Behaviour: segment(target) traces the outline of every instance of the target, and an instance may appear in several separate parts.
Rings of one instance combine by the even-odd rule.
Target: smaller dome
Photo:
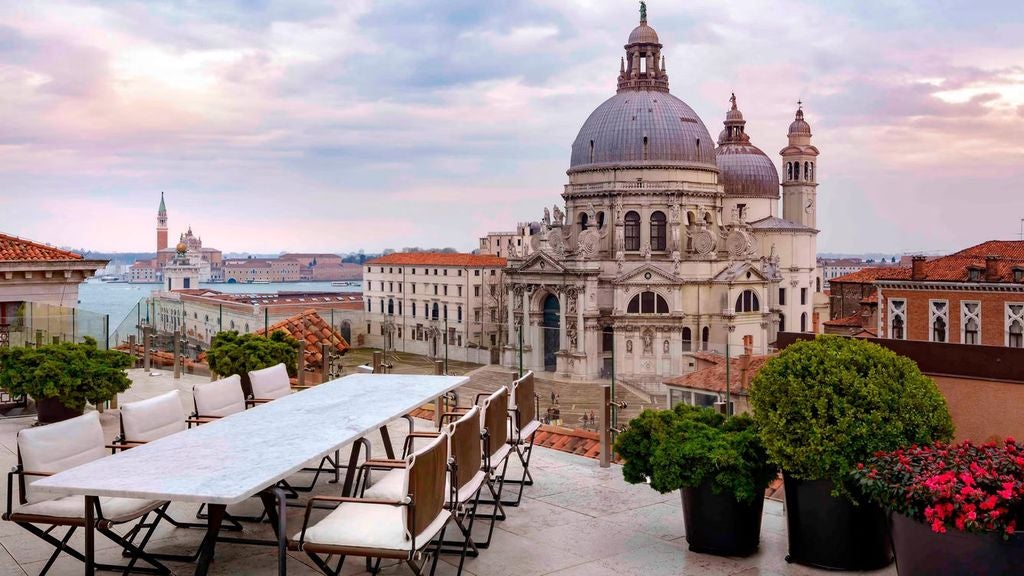
[[[176,250],[179,254],[183,254],[186,252],[188,248],[186,243],[184,242],[179,242],[176,246]]]
[[[656,44],[660,43],[657,32],[644,21],[642,21],[631,33],[628,40],[628,44],[646,43],[651,44]]]
[[[804,114],[802,110],[802,102],[798,102],[798,109],[796,113],[794,121],[789,126],[789,135],[802,134],[811,135],[811,129],[808,123],[804,119]]]

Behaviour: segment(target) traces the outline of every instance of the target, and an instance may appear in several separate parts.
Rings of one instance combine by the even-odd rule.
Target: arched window
[[[904,339],[904,322],[902,316],[895,316],[892,320],[892,332],[891,337],[894,339]]]
[[[684,327],[682,330],[682,350],[685,352],[691,351],[692,347],[692,330],[688,327]]]
[[[412,305],[412,312],[411,316],[414,318],[416,317],[417,313],[417,306],[416,302],[413,302]]]
[[[400,317],[403,313],[403,305],[402,301],[398,301],[398,314]]]
[[[644,135],[643,140],[643,160],[647,160],[648,158],[648,137]]]
[[[1014,320],[1011,324],[1008,331],[1008,346],[1014,348],[1024,348],[1024,323],[1018,320]]]
[[[710,225],[708,226],[713,225],[713,218],[711,213],[710,212],[706,212],[704,216],[704,220],[705,224]]]
[[[624,233],[625,251],[640,251],[640,217],[638,213],[634,211],[630,211],[625,214],[624,220],[625,228]]]
[[[800,323],[800,331],[803,332],[807,332],[807,313],[805,312],[801,314]]]
[[[662,296],[651,291],[644,291],[634,296],[630,301],[627,307],[627,313],[634,314],[669,314],[669,308],[667,302]]]
[[[786,165],[787,175],[787,179],[792,181],[793,177],[793,163],[791,162],[787,162]]]
[[[786,329],[785,324],[786,319],[784,314],[780,313],[779,316],[779,326],[778,331],[781,332],[785,332]]]
[[[461,324],[463,316],[462,311],[462,307],[460,304],[457,309],[457,322]]]
[[[443,317],[446,321],[448,318],[448,305],[446,304],[444,304],[443,309],[444,316]]]
[[[393,299],[388,299],[387,314],[389,315],[393,315],[394,313],[394,303]]]
[[[580,230],[582,231],[587,230],[589,217],[587,212],[581,213],[579,221],[580,225]]]
[[[593,163],[594,161],[594,141],[590,140],[589,162],[589,163]]]
[[[756,293],[752,290],[745,290],[737,297],[735,308],[735,312],[739,313],[752,312],[758,312],[760,309],[759,300]]]
[[[965,324],[964,333],[964,344],[979,344],[979,331],[980,327],[978,321],[971,317]]]
[[[439,318],[439,305],[435,302],[432,307],[432,319],[434,320],[438,320]]]
[[[657,251],[662,251],[666,250],[667,241],[666,240],[666,217],[664,213],[660,211],[656,211],[651,214],[650,227],[650,235],[651,249]]]
[[[710,336],[710,329],[707,325],[702,329],[701,338],[702,338],[701,343],[702,350],[707,351],[708,347],[708,343]]]
[[[809,181],[814,182],[815,180],[815,166],[814,162],[810,162],[809,165]]]
[[[602,231],[604,224],[605,214],[603,211],[599,211],[596,215],[597,225],[598,229]]]
[[[805,161],[804,166],[804,180],[809,181],[810,179],[810,163]]]

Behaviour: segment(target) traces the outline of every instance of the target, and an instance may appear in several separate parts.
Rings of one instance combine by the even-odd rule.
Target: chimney
[[[925,280],[924,265],[926,261],[926,256],[912,256],[912,272],[911,279],[915,281]]]
[[[996,256],[990,255],[985,257],[985,282],[997,282],[1001,279],[998,270],[998,266],[999,258]]]

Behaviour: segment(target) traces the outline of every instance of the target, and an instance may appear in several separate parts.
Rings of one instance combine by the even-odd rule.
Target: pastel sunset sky
[[[226,251],[366,251],[419,245],[474,249],[478,236],[541,217],[542,208],[559,202],[572,141],[588,114],[614,92],[622,46],[638,20],[637,3],[629,0],[313,1],[160,2],[47,0],[0,2],[0,231],[56,244],[118,251],[153,250],[155,215],[161,191],[166,191],[172,238],[190,225],[210,245]],[[735,91],[753,141],[775,160],[800,98],[820,149],[819,250],[840,252],[948,250],[993,238],[1015,239],[1024,211],[1024,11],[1019,1],[877,0],[865,2],[650,0],[647,12],[665,47],[672,92],[696,110],[714,136],[720,131],[731,90]]]

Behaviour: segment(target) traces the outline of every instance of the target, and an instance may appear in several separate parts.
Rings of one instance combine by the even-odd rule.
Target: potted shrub
[[[87,402],[97,405],[110,400],[131,385],[126,369],[134,365],[134,358],[120,351],[99,349],[94,339],[86,337],[82,344],[62,343],[45,345],[37,348],[19,347],[0,349],[0,387],[15,396],[27,395],[35,401],[39,422],[50,423],[81,415]]]
[[[876,504],[860,502],[851,474],[856,465],[879,451],[952,438],[953,424],[944,400],[934,383],[920,372],[915,363],[880,346],[862,340],[832,336],[821,336],[791,345],[778,356],[766,362],[752,382],[750,397],[764,446],[771,460],[780,466],[784,473],[790,561],[823,568],[846,570],[878,569],[893,561],[885,513]]]
[[[991,443],[979,446],[970,442],[950,446],[940,443],[879,453],[857,468],[854,474],[864,495],[891,512],[893,542],[898,572],[902,576],[939,574],[1006,575],[1019,573],[1024,565],[1024,532],[1017,530],[1024,518],[1024,445],[1010,438],[1001,444]]]
[[[240,334],[236,331],[223,331],[214,336],[207,354],[207,361],[212,372],[221,376],[237,374],[241,377],[243,389],[247,397],[251,394],[251,384],[247,372],[272,366],[282,362],[286,365],[289,376],[297,376],[297,351],[300,345],[298,341],[282,331],[275,331],[268,337],[255,334]]]
[[[623,476],[630,483],[649,482],[652,488],[662,493],[681,490],[686,537],[691,551],[730,556],[748,556],[758,549],[765,488],[778,472],[768,461],[752,419],[746,416],[726,417],[708,408],[699,408],[681,404],[671,410],[657,411],[647,410],[631,421],[629,427],[616,439],[615,450],[624,459]]]

